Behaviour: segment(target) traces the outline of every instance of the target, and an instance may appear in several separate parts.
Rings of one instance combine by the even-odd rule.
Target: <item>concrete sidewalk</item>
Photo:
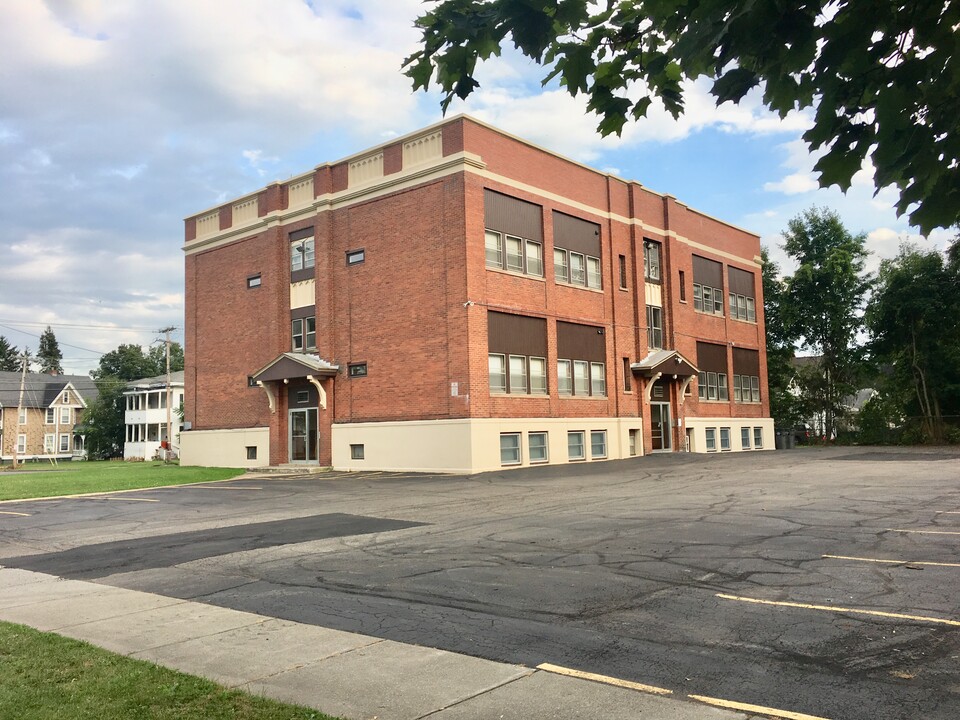
[[[683,697],[664,696],[603,682],[354,634],[188,601],[16,569],[0,568],[0,619],[83,640],[121,654],[150,661],[265,696],[313,707],[332,715],[351,719],[408,720],[427,718],[434,720],[529,720],[533,718],[689,720],[743,720],[754,715],[715,708]]]

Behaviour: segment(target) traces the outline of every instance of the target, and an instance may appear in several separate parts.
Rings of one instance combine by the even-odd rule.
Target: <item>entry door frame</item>
[[[306,408],[291,408],[288,412],[288,462],[292,464],[302,464],[306,465],[319,463],[319,412],[317,407],[310,407]],[[304,459],[294,459],[294,418],[295,414],[304,414],[306,430],[305,436]],[[313,441],[312,446],[312,458],[311,455],[311,436]]]
[[[652,443],[655,444],[657,429],[659,429],[661,444],[659,449],[653,448],[651,452],[673,452],[673,446],[672,410],[669,402],[651,402],[651,431]],[[659,416],[659,423],[656,417]]]

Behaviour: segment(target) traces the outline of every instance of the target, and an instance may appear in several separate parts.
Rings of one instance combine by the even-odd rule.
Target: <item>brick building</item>
[[[512,466],[619,458],[659,451],[721,452],[772,448],[774,430],[768,407],[758,236],[696,211],[673,198],[569,160],[465,116],[460,116],[187,218],[184,249],[186,254],[185,421],[180,450],[185,463],[249,466],[303,462],[342,468],[476,471]]]

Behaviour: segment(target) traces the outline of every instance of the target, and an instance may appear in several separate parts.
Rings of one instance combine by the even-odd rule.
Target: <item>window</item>
[[[632,392],[632,371],[629,358],[625,357],[622,359],[623,365],[623,386],[624,392]]]
[[[486,265],[489,267],[502,267],[503,259],[502,236],[498,233],[487,230],[485,233],[485,251]]]
[[[528,455],[530,463],[540,463],[548,461],[548,445],[547,434],[542,432],[532,432],[528,434]]]
[[[568,395],[573,393],[572,376],[572,362],[569,360],[558,360],[558,393]]]
[[[367,362],[355,363],[348,364],[348,377],[355,378],[366,377],[368,373],[367,366]]]
[[[45,424],[51,425],[56,423],[56,408],[47,408],[45,415]]]
[[[579,395],[588,395],[590,390],[589,373],[589,362],[577,360],[573,362],[574,368],[574,394]]]
[[[646,306],[647,324],[647,335],[648,347],[651,349],[659,349],[663,347],[663,331],[662,308],[649,305]]]
[[[627,279],[627,274],[626,257],[623,255],[619,255],[619,288],[625,290],[628,288]]]
[[[560,282],[568,282],[568,255],[566,250],[560,249],[554,249],[554,270],[556,280]]]
[[[511,355],[509,359],[510,367],[510,383],[509,388],[512,393],[526,393],[528,389],[527,384],[527,358],[523,356],[519,356]]]
[[[679,273],[679,296],[680,302],[686,302],[686,293],[685,276],[685,272],[681,270]]]
[[[70,425],[72,421],[72,415],[70,407],[60,407],[60,425]]]
[[[250,387],[258,387],[257,382],[254,378],[253,376],[248,376],[247,379],[247,386]]]
[[[607,456],[606,441],[606,431],[591,431],[591,458],[595,459],[600,458],[604,458]]]
[[[309,402],[309,391],[303,390],[296,392],[296,400],[297,404],[304,404]]]
[[[741,449],[745,450],[749,450],[751,447],[751,433],[749,427],[741,427]]]
[[[262,282],[261,274],[257,273],[259,274],[248,276],[247,279],[247,285],[248,289],[257,288],[261,286]]]
[[[154,392],[147,394],[147,409],[158,409],[160,406],[160,402],[159,393]]]
[[[506,360],[504,356],[499,354],[490,354],[488,359],[489,377],[489,388],[491,393],[506,393],[507,389],[506,380]]]
[[[55,449],[56,435],[54,434],[46,434],[44,437],[44,454],[50,454],[54,453]]]
[[[568,460],[581,460],[585,459],[584,435],[584,431],[570,431],[568,434]]]
[[[17,452],[20,454],[26,454],[26,434],[17,434]]]
[[[246,454],[246,460],[257,460],[257,454],[258,450],[257,446],[245,446]]]
[[[723,265],[719,262],[695,255],[692,259],[693,271],[694,307],[696,311],[710,314],[723,315]]]
[[[365,460],[365,451],[364,444],[350,444],[350,451],[352,460]]]
[[[291,242],[290,257],[291,262],[290,267],[292,272],[309,269],[315,267],[315,242],[313,237],[302,238]]]
[[[365,249],[356,249],[358,250],[346,251],[346,265],[354,265],[362,263],[365,261]]]
[[[585,264],[585,258],[582,254],[570,252],[570,283],[581,285],[586,285]]]
[[[595,289],[601,289],[601,282],[600,261],[598,258],[587,256],[586,260],[587,264],[587,287]]]
[[[605,367],[603,363],[595,362],[591,364],[591,396],[606,396],[606,388]]]
[[[516,465],[521,463],[520,433],[504,433],[500,435],[500,452],[502,465]]]
[[[485,231],[485,255],[487,268],[504,269],[510,272],[529,275],[539,277],[543,277],[543,249],[540,241],[497,232],[489,229]]]
[[[759,377],[754,376],[738,375],[733,375],[734,391],[734,401],[743,403],[760,402],[760,394]]]
[[[730,427],[720,427],[720,447],[721,451],[727,451],[731,450]]]
[[[292,320],[292,347],[294,351],[309,350],[316,349],[316,321],[315,317],[309,317]]]
[[[754,274],[728,265],[728,298],[730,318],[752,323],[756,321],[755,300],[755,287]]]
[[[727,346],[710,343],[697,342],[697,364],[700,369],[698,376],[698,395],[700,400],[719,401],[729,401],[728,377],[727,372]]]
[[[706,450],[710,452],[716,451],[716,428],[705,428]]]
[[[71,399],[71,395],[69,391],[64,391],[62,398],[62,403],[67,405],[72,404]]]
[[[631,429],[628,431],[629,445],[629,455],[632,457],[637,455],[639,430],[635,429]]]
[[[659,282],[661,277],[660,269],[661,263],[661,254],[660,256],[661,247],[660,243],[648,240],[644,240],[643,246],[644,256],[644,275],[646,280],[654,282]]]
[[[27,408],[21,407],[18,412],[18,422],[21,426],[27,423]]]
[[[761,427],[753,427],[754,449],[763,449],[763,433]]]
[[[530,394],[547,394],[546,360],[547,359],[543,358],[529,357]]]
[[[70,444],[71,436],[68,434],[61,434],[59,437],[59,452],[70,452]]]

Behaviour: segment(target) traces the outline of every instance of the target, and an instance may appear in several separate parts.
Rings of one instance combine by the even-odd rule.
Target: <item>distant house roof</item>
[[[158,376],[131,381],[126,384],[127,392],[138,390],[142,390],[166,386],[167,378],[166,374]],[[184,370],[171,372],[170,376],[171,385],[184,385]]]
[[[93,379],[88,376],[66,375],[52,375],[36,373],[26,373],[24,385],[23,406],[30,408],[49,408],[68,385],[79,394],[86,405],[98,397],[98,391]],[[10,408],[18,407],[21,381],[21,372],[0,371],[0,407]]]

